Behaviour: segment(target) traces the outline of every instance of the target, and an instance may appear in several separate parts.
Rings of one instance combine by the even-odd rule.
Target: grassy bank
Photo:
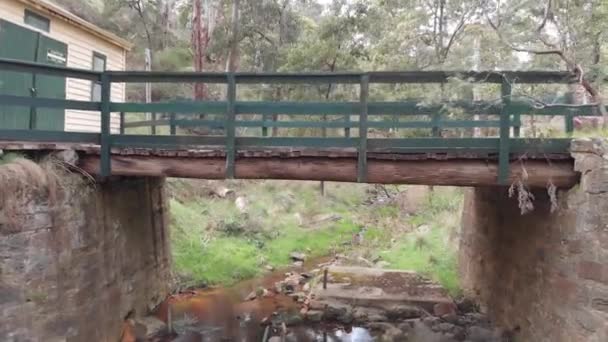
[[[342,248],[360,228],[351,220],[349,208],[358,205],[357,200],[364,197],[364,187],[346,187],[340,184],[330,186],[331,193],[340,195],[323,197],[318,194],[318,185],[313,183],[301,183],[287,186],[286,182],[234,182],[225,184],[214,182],[197,183],[204,188],[203,193],[213,192],[213,187],[226,186],[235,190],[235,195],[224,198],[202,194],[186,196],[180,196],[193,182],[173,181],[171,185],[174,196],[171,200],[173,253],[175,268],[185,281],[191,284],[230,284],[242,279],[253,277],[264,271],[266,265],[280,267],[289,264],[289,254],[296,251],[304,252],[310,257],[326,255]],[[311,226],[306,223],[326,214],[340,215],[341,220]],[[235,197],[246,198],[246,209],[238,210]]]
[[[304,252],[310,257],[342,253],[350,257],[383,262],[389,268],[410,269],[425,273],[443,284],[453,293],[458,292],[455,252],[449,237],[458,227],[462,197],[461,191],[454,189],[439,189],[415,199],[417,208],[411,209],[413,199],[401,199],[403,194],[420,190],[420,188],[390,187],[379,190],[371,185],[327,183],[327,196],[320,196],[318,182],[285,182],[279,181],[233,182],[187,181],[172,180],[170,184],[172,224],[172,244],[175,268],[183,285],[211,284],[228,285],[240,280],[254,277],[264,272],[267,266],[280,267],[290,264],[289,253]],[[364,241],[353,245],[353,235],[363,230]],[[234,190],[234,194],[224,196],[222,187]]]

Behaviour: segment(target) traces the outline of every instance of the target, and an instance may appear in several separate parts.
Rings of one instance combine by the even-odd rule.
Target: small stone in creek
[[[306,255],[303,253],[297,252],[293,252],[290,254],[290,258],[295,261],[305,261],[306,259]]]
[[[251,301],[256,299],[257,297],[255,290],[254,292],[252,292],[244,299],[247,301]]]
[[[448,302],[444,302],[442,303],[438,303],[434,305],[433,310],[434,315],[438,317],[445,316],[443,315],[455,314],[456,310],[456,306],[454,303]]]

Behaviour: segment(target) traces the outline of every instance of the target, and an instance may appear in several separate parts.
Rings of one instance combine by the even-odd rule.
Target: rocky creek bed
[[[305,341],[425,341],[450,342],[455,341],[481,342],[492,341],[501,342],[511,341],[509,332],[497,328],[467,299],[455,300],[439,285],[414,272],[355,266],[348,260],[337,258],[323,261],[306,262],[304,254],[293,254],[294,265],[290,270],[270,271],[266,277],[243,282],[233,287],[193,290],[172,295],[157,309],[155,316],[126,320],[122,342],[135,341],[253,341],[258,342]]]

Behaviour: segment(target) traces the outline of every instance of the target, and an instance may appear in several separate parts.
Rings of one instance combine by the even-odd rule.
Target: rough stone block
[[[608,314],[608,297],[597,297],[591,299],[591,305],[593,309],[603,312],[607,314]]]
[[[168,241],[162,241],[169,235],[160,231],[166,228],[167,218],[162,216],[168,211],[153,210],[153,207],[166,206],[165,198],[149,189],[162,188],[163,179],[143,178],[138,183],[115,179],[96,185],[95,190],[65,188],[68,193],[61,194],[53,204],[39,195],[26,194],[15,208],[20,223],[8,230],[0,226],[0,341],[114,341],[119,335],[123,319],[129,311],[145,314],[151,301],[157,301],[167,294],[170,274]],[[152,230],[149,222],[156,222]],[[130,283],[130,290],[122,285]]]
[[[601,156],[608,152],[608,145],[606,139],[598,138],[578,138],[571,141],[570,150],[573,153],[593,153]]]
[[[590,171],[582,178],[581,183],[585,192],[592,194],[600,194],[608,192],[608,166],[604,166],[604,167],[596,169]]]
[[[584,279],[591,280],[602,283],[608,285],[608,266],[602,263],[591,261],[583,261],[578,264],[577,268],[577,272],[580,278]]]
[[[600,168],[608,163],[608,160],[601,156],[596,154],[586,153],[572,153],[575,160],[574,170],[580,172],[584,174],[589,171],[594,170]]]

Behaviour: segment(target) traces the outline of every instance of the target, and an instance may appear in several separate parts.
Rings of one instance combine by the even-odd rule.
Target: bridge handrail
[[[517,83],[533,84],[538,83],[575,83],[576,81],[573,75],[567,71],[544,71],[540,70],[522,71],[465,71],[461,70],[445,71],[386,71],[364,72],[335,72],[331,73],[319,72],[267,72],[263,73],[251,72],[177,72],[135,71],[108,71],[102,72],[12,59],[0,58],[0,69],[5,70],[38,73],[99,81],[102,73],[109,75],[111,82],[187,82],[228,83],[228,75],[234,75],[236,83],[309,83],[342,83],[359,84],[361,75],[369,75],[369,83],[446,83],[452,78],[462,79],[472,82],[500,84],[505,78]]]
[[[396,149],[419,153],[443,151],[458,151],[481,150],[497,154],[499,158],[499,179],[502,184],[509,178],[509,154],[537,148],[544,152],[563,151],[567,148],[567,139],[511,139],[511,127],[515,137],[519,137],[520,116],[525,114],[544,115],[563,115],[566,119],[566,131],[573,131],[573,118],[577,116],[599,115],[592,105],[572,107],[567,105],[538,106],[534,103],[512,99],[511,88],[514,83],[572,83],[573,79],[569,73],[561,71],[487,71],[483,72],[459,71],[365,72],[329,73],[222,73],[115,71],[99,72],[4,59],[0,59],[0,70],[85,79],[101,83],[102,99],[98,102],[6,95],[0,94],[0,104],[6,105],[101,111],[101,133],[88,133],[15,130],[0,129],[0,137],[4,139],[82,142],[99,144],[101,148],[101,175],[106,176],[111,172],[110,147],[149,146],[176,147],[188,145],[225,145],[227,162],[226,171],[228,178],[234,177],[234,165],[237,148],[247,146],[280,146],[355,147],[358,152],[358,180],[362,182],[367,178],[367,150]],[[466,102],[460,101],[430,104],[419,101],[369,101],[369,83],[444,83],[454,77],[473,82],[502,84],[500,100],[496,102]],[[111,84],[119,82],[197,82],[227,84],[227,96],[225,101],[179,101],[148,103],[112,102],[110,98]],[[359,101],[339,102],[237,101],[236,92],[237,84],[267,84],[271,83],[333,83],[358,84],[360,89]],[[274,127],[344,128],[346,136],[338,138],[318,137],[267,137],[267,128]],[[380,139],[366,137],[370,128],[431,128],[433,133],[431,138]],[[439,128],[456,128],[499,127],[499,138],[470,138],[448,139],[439,137]],[[177,127],[205,126],[223,130],[224,136],[217,137],[205,136],[191,137],[175,136]],[[124,135],[124,128],[170,126],[171,136]],[[269,116],[278,114],[294,115],[341,116],[338,120],[310,121],[269,121]],[[452,109],[464,110],[469,114],[497,115],[501,120],[445,120],[445,114]],[[125,122],[125,112],[168,113],[170,119],[159,119]],[[263,137],[238,137],[235,130],[239,127],[262,127]],[[222,119],[176,119],[176,113],[191,114],[201,113],[223,115]],[[121,126],[120,134],[110,134],[111,112],[120,112]],[[398,121],[399,117],[428,116],[428,120]],[[242,120],[242,114],[262,114],[262,119]],[[393,116],[393,121],[368,120],[379,115]],[[359,128],[359,137],[350,137],[350,128]],[[358,117],[358,121],[351,121],[351,116]]]

